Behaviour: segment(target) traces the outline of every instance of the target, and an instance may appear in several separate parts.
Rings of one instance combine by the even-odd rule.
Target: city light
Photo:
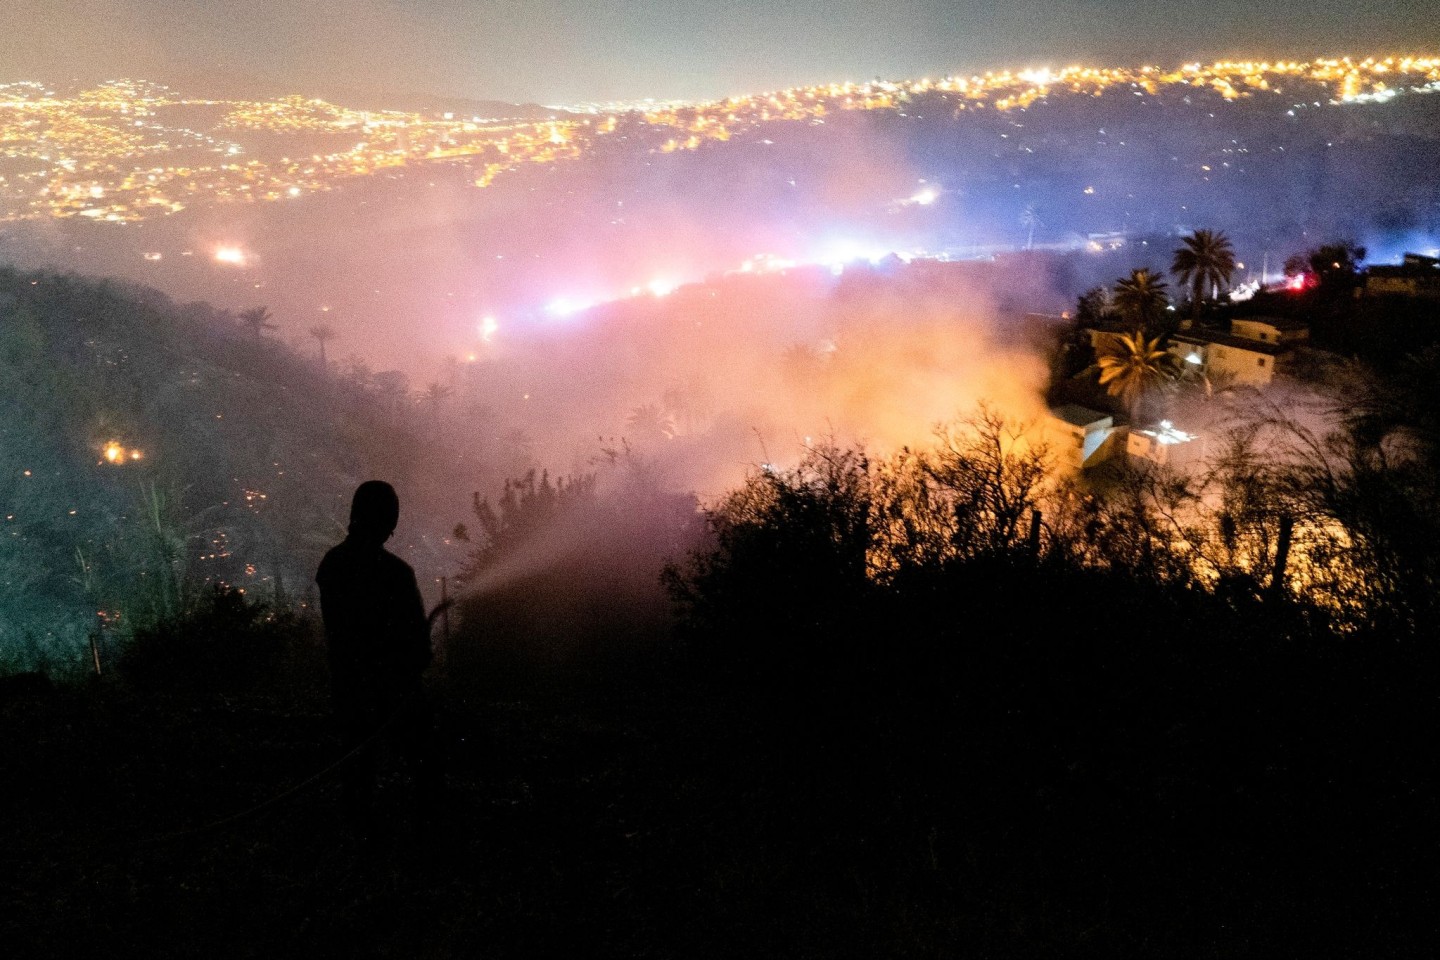
[[[13,159],[35,162],[39,169],[23,186],[0,182],[0,220],[77,216],[104,222],[130,222],[177,213],[196,203],[272,202],[335,189],[345,181],[421,164],[470,162],[474,169],[469,181],[482,188],[525,166],[581,158],[623,132],[622,117],[640,118],[653,137],[647,149],[660,154],[686,151],[756,133],[772,121],[823,124],[838,111],[901,110],[918,98],[936,94],[957,110],[1022,111],[1055,95],[1097,97],[1112,92],[1144,98],[1204,88],[1228,103],[1250,98],[1286,96],[1292,117],[1299,108],[1385,102],[1403,93],[1440,91],[1440,57],[1321,58],[1310,62],[1225,61],[1170,69],[1153,66],[1041,68],[916,80],[821,84],[711,101],[652,101],[585,106],[570,119],[487,121],[457,115],[358,110],[299,95],[266,101],[190,99],[163,85],[139,81],[115,81],[59,96],[28,83],[0,83],[0,139],[10,144]],[[244,144],[247,134],[336,136],[344,147],[275,159]],[[167,113],[196,106],[221,109],[220,119],[206,131]],[[47,138],[33,135],[37,126],[76,131],[62,156]],[[927,186],[896,204],[926,206],[937,202],[943,190]],[[144,164],[116,162],[118,158],[142,156]],[[768,135],[753,142],[775,145]]]
[[[214,260],[222,264],[236,266],[242,266],[246,263],[247,257],[244,251],[234,246],[221,246],[214,252]]]

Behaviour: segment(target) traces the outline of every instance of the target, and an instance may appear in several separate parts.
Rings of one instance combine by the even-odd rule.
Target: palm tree
[[[1130,334],[1118,334],[1105,338],[1098,359],[1100,385],[1105,386],[1109,395],[1117,397],[1124,402],[1133,420],[1140,401],[1147,393],[1173,382],[1179,374],[1179,364],[1176,357],[1162,347],[1160,337],[1148,338],[1140,330]]]
[[[637,441],[644,442],[674,439],[675,427],[672,417],[657,404],[646,404],[633,409],[626,422],[627,426]]]
[[[1175,251],[1171,269],[1178,277],[1182,285],[1189,285],[1191,292],[1192,317],[1198,318],[1202,302],[1214,296],[1222,286],[1228,285],[1231,276],[1236,268],[1236,258],[1230,241],[1223,232],[1201,229],[1182,239],[1184,245]]]
[[[336,336],[335,329],[324,323],[311,327],[308,333],[317,340],[319,347],[320,362],[323,369],[328,369],[325,348],[326,342]]]
[[[1114,293],[1114,304],[1121,314],[1133,324],[1138,331],[1149,329],[1157,325],[1168,305],[1167,284],[1147,268],[1132,270],[1131,276],[1117,281]]]
[[[258,345],[263,330],[275,330],[278,326],[270,321],[274,318],[266,306],[259,306],[242,312],[238,316],[239,321],[245,326],[251,329]]]
[[[1020,225],[1027,229],[1026,251],[1032,249],[1034,232],[1037,227],[1043,225],[1036,212],[1036,204],[1032,202],[1026,205],[1020,216]]]
[[[662,407],[666,416],[674,426],[674,433],[689,432],[692,428],[693,409],[689,392],[685,387],[677,383],[673,384],[664,391],[661,398]]]

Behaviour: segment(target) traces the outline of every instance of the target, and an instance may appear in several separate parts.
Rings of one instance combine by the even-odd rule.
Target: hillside
[[[367,476],[385,475],[410,494],[409,539],[398,548],[428,571],[436,566],[433,542],[423,503],[432,478],[418,476],[421,440],[415,423],[387,410],[372,393],[321,369],[314,360],[245,330],[231,312],[201,303],[179,305],[156,291],[114,282],[0,269],[0,503],[5,504],[0,555],[0,661],[10,666],[73,666],[98,616],[110,626],[162,616],[211,583],[229,585],[263,597],[306,598],[319,554],[342,536],[351,490]]]

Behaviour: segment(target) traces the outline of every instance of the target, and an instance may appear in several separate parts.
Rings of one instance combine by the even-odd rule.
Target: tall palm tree
[[[1151,329],[1159,323],[1169,303],[1166,282],[1147,268],[1132,270],[1130,277],[1117,280],[1113,297],[1114,303],[1119,312],[1140,331]]]
[[[276,329],[276,325],[272,322],[273,315],[266,306],[259,306],[239,312],[236,316],[241,325],[249,329],[254,336],[258,343],[263,331]]]
[[[1025,250],[1033,249],[1033,236],[1037,227],[1043,225],[1037,214],[1036,204],[1032,202],[1026,205],[1020,216],[1020,225],[1027,229],[1027,238]]]
[[[627,419],[626,424],[636,440],[644,442],[674,439],[675,427],[672,417],[658,405],[651,403],[634,408]]]
[[[1174,381],[1179,376],[1179,363],[1176,357],[1161,346],[1161,337],[1147,338],[1141,330],[1130,334],[1119,334],[1105,338],[1098,359],[1100,385],[1105,386],[1109,395],[1117,397],[1124,401],[1133,421],[1141,399],[1147,394]]]
[[[322,369],[328,369],[325,347],[326,342],[336,336],[335,330],[327,324],[322,323],[309,328],[309,334],[316,339],[319,346],[319,356]]]
[[[251,329],[258,345],[263,331],[276,329],[277,325],[271,322],[273,316],[266,306],[259,306],[242,312],[237,316],[241,324]]]
[[[1175,251],[1171,269],[1178,277],[1181,284],[1190,286],[1192,315],[1198,318],[1202,302],[1215,296],[1221,287],[1227,285],[1236,268],[1236,258],[1230,241],[1223,232],[1199,228],[1191,236],[1183,238],[1183,246]]]

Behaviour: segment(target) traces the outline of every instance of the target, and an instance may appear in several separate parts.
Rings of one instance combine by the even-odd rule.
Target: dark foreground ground
[[[301,783],[339,756],[317,682],[243,695],[163,696],[110,680],[95,686],[7,698],[0,742],[0,953],[7,957],[587,957],[1164,956],[1168,957],[1427,956],[1436,948],[1434,786],[1385,775],[1377,795],[1346,779],[1367,776],[1350,759],[1326,781],[1325,753],[1348,721],[1295,734],[1280,749],[1255,743],[1252,756],[1216,762],[1197,731],[1124,728],[1103,744],[1070,740],[1063,717],[970,716],[964,735],[938,733],[926,743],[890,721],[832,703],[798,712],[680,689],[631,695],[615,685],[603,696],[535,692],[511,698],[434,691],[448,714],[449,801],[432,827],[415,822],[401,763],[389,760],[382,799],[392,831],[375,846],[359,845],[337,816],[338,782],[331,775],[251,815],[207,828]]]

